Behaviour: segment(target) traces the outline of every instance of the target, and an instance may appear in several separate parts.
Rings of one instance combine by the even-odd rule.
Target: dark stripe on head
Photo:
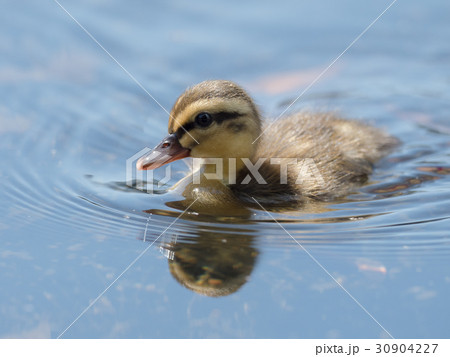
[[[218,112],[220,113],[216,113],[212,114],[214,121],[220,124],[225,120],[235,119],[239,117],[244,115],[244,114],[237,112]]]
[[[218,124],[220,124],[224,121],[238,118],[239,117],[244,115],[244,114],[237,112],[227,112],[223,111],[225,112],[211,113],[210,114],[212,117],[214,122]],[[175,134],[177,137],[179,141],[185,133],[195,128],[207,129],[197,126],[194,121],[192,121],[187,123],[176,130]]]
[[[191,130],[196,126],[194,122],[189,122],[179,128],[178,129],[175,133],[175,134],[179,141],[185,133]]]

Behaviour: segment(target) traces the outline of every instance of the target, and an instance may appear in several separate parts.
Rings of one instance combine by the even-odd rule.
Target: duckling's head
[[[137,163],[138,169],[155,169],[167,163],[189,156],[199,158],[237,158],[237,167],[239,171],[240,158],[251,158],[257,145],[252,143],[258,138],[261,132],[261,122],[259,113],[250,96],[239,86],[233,82],[222,80],[211,80],[202,82],[186,90],[176,101],[171,111],[168,129],[170,135],[165,138],[152,152],[140,158]]]

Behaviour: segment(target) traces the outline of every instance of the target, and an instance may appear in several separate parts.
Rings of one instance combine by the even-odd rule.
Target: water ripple
[[[106,127],[104,118],[86,118],[74,124],[74,111],[69,108],[67,116],[63,112],[57,124],[50,125],[50,121],[37,122],[33,130],[23,136],[19,145],[22,149],[12,161],[14,164],[3,181],[5,192],[13,204],[7,216],[12,224],[23,225],[39,222],[42,229],[57,231],[72,228],[109,239],[155,240],[170,226],[162,238],[176,235],[178,242],[193,243],[201,237],[248,237],[258,248],[267,249],[302,246],[338,254],[348,254],[361,248],[373,255],[405,253],[448,254],[449,248],[448,224],[450,199],[447,186],[450,169],[444,162],[449,155],[449,146],[445,136],[441,135],[432,148],[402,146],[399,152],[382,161],[372,178],[370,183],[345,199],[316,205],[313,209],[270,213],[278,222],[264,212],[252,209],[250,217],[211,216],[188,211],[180,218],[181,211],[166,206],[174,197],[166,190],[182,176],[182,164],[174,164],[175,179],[160,187],[151,195],[126,185],[123,178],[126,157],[141,149],[139,126],[132,126],[127,133],[122,132],[123,120],[117,117],[110,118]],[[139,183],[143,188],[158,185],[158,179]],[[279,225],[287,230],[292,238]]]

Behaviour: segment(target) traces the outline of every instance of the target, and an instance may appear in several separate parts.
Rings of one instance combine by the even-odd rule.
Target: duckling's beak
[[[138,170],[150,170],[158,168],[168,163],[190,156],[190,150],[182,147],[177,138],[175,134],[171,134],[165,138],[150,152],[144,155],[137,160],[136,166]]]

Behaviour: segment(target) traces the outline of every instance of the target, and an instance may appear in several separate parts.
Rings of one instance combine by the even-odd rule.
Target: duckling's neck
[[[245,164],[242,158],[238,158],[230,157],[232,158],[208,159],[202,159],[201,165],[202,169],[202,174],[209,180],[213,180],[220,181],[223,185],[235,184],[238,176],[241,171],[245,169]]]

